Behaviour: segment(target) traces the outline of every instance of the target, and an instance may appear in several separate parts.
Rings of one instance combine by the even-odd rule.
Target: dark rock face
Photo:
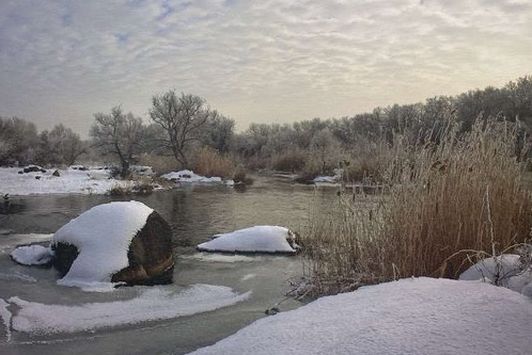
[[[165,284],[172,283],[174,263],[172,249],[172,234],[170,226],[158,213],[154,211],[148,217],[145,225],[132,240],[129,249],[128,254],[129,266],[112,275],[111,282],[124,282],[128,285],[146,285]],[[61,243],[58,243],[51,247],[55,252],[54,265],[62,276],[66,274],[79,253],[77,248],[73,245]],[[95,259],[95,263],[99,262]]]
[[[51,246],[55,254],[53,261],[53,265],[62,277],[68,272],[72,264],[79,254],[77,247],[73,245],[65,243],[57,243]]]
[[[59,177],[60,175],[59,171],[57,170],[55,170],[52,175],[56,177]]]
[[[39,172],[45,173],[46,171],[46,170],[39,166],[33,165],[31,165],[26,167],[22,170],[24,172],[22,173]]]

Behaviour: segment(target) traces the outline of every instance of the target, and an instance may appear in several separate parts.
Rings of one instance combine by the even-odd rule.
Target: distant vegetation
[[[142,120],[131,113],[125,114],[122,107],[112,108],[109,113],[96,113],[89,141],[81,141],[78,135],[60,124],[50,131],[38,132],[33,124],[18,118],[0,118],[0,165],[15,164],[68,165],[74,162],[93,161],[116,162],[121,166],[121,175],[126,177],[130,165],[136,163],[151,165],[160,173],[181,168],[198,168],[209,174],[219,172],[222,166],[226,175],[237,166],[245,167],[249,170],[263,169],[297,173],[307,178],[330,174],[340,166],[345,169],[344,179],[354,181],[366,180],[376,182],[382,180],[382,168],[388,164],[394,149],[394,137],[400,135],[408,145],[421,145],[430,142],[437,144],[451,117],[456,124],[458,136],[470,132],[476,120],[484,121],[489,118],[499,121],[518,122],[515,150],[523,150],[532,132],[532,76],[525,76],[500,88],[489,87],[485,89],[470,91],[454,97],[441,96],[428,99],[423,103],[375,108],[373,112],[335,119],[316,119],[288,124],[253,124],[244,132],[236,133],[234,121],[211,109],[203,98],[185,93],[177,95],[173,90],[153,96],[148,120]],[[217,165],[211,168],[208,164]]]

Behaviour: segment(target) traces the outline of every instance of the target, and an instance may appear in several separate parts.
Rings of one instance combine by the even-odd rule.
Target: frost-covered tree
[[[216,111],[212,111],[208,108],[204,99],[198,96],[182,93],[179,97],[173,89],[163,94],[157,95],[152,98],[152,107],[150,111],[150,115],[153,121],[162,127],[166,133],[166,137],[161,142],[164,147],[170,151],[182,168],[188,167],[188,160],[187,151],[194,141],[200,141],[202,137],[202,128],[204,128],[210,118],[217,115]]]
[[[144,133],[144,126],[141,119],[133,115],[132,113],[124,114],[119,106],[112,108],[111,114],[98,113],[94,114],[95,122],[91,128],[90,135],[93,140],[93,145],[106,154],[110,153],[118,157],[121,165],[121,175],[124,179],[129,173],[129,167],[134,157],[141,149]]]
[[[40,140],[39,144],[40,148],[38,153],[40,163],[46,163],[54,165],[61,164],[70,165],[74,164],[77,158],[86,151],[85,145],[81,140],[78,134],[74,133],[71,129],[59,124],[54,127],[51,131],[43,131],[39,136]]]

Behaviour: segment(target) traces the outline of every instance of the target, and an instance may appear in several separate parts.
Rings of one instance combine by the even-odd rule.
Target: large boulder
[[[68,223],[56,232],[52,240],[52,248],[55,254],[54,265],[63,278],[60,283],[77,285],[95,282],[123,282],[129,285],[140,285],[163,284],[172,282],[174,263],[172,249],[172,235],[170,226],[158,213],[140,202],[132,201],[128,202],[114,202],[94,207]]]

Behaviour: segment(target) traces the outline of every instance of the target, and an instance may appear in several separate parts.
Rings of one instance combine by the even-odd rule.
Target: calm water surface
[[[284,181],[258,177],[254,185],[243,191],[224,186],[192,186],[154,193],[148,196],[131,196],[119,198],[107,196],[55,195],[12,198],[12,209],[10,214],[0,214],[0,229],[11,229],[15,233],[52,233],[67,222],[92,206],[115,200],[139,200],[158,211],[172,225],[175,257],[174,285],[164,286],[179,289],[198,283],[228,286],[239,292],[252,291],[252,297],[246,301],[214,311],[169,320],[148,322],[135,325],[101,329],[91,332],[61,334],[50,336],[30,335],[14,332],[10,343],[2,333],[5,328],[0,324],[0,354],[142,353],[157,354],[181,354],[218,341],[257,319],[265,316],[264,311],[283,299],[289,288],[288,280],[302,275],[302,264],[298,257],[256,255],[245,261],[233,262],[208,261],[195,251],[194,246],[209,239],[214,234],[261,224],[286,226],[295,230],[302,230],[307,223],[310,209],[315,202],[326,206],[335,200],[334,190],[291,184]],[[139,287],[122,288],[110,293],[83,292],[75,288],[60,287],[55,283],[57,276],[54,270],[19,266],[10,261],[8,254],[17,243],[28,242],[12,235],[0,236],[0,298],[19,297],[26,300],[50,304],[80,304],[88,302],[106,302],[134,297],[139,291]],[[289,299],[281,304],[282,311],[300,307],[300,302]],[[24,275],[30,277],[27,281],[12,275]]]

